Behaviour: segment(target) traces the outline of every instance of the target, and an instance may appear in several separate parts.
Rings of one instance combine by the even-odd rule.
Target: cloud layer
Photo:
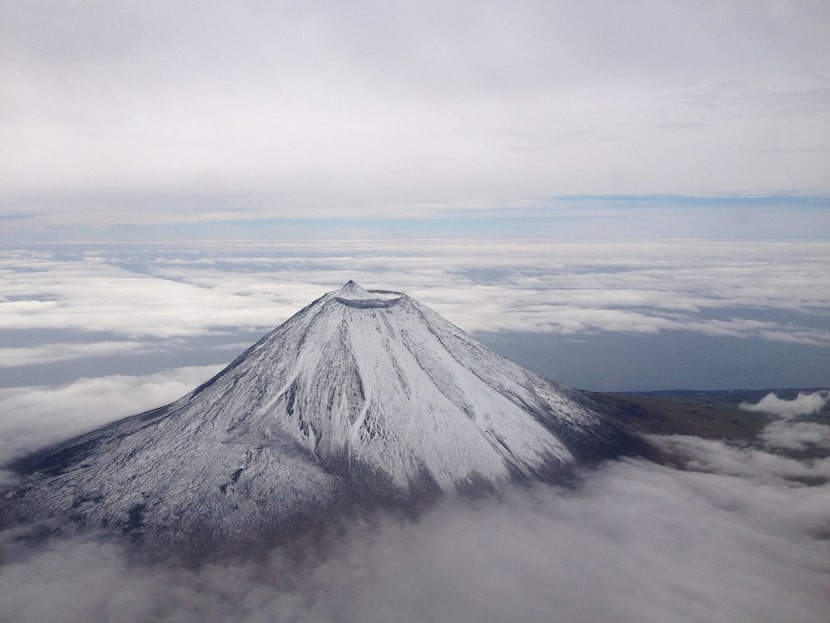
[[[118,545],[91,541],[57,540],[40,549],[26,550],[4,534],[7,561],[0,571],[0,591],[5,619],[11,622],[136,621],[336,621],[347,622],[498,621],[645,622],[798,621],[809,623],[825,621],[830,558],[826,529],[826,488],[776,484],[732,475],[678,471],[637,461],[610,464],[588,475],[580,489],[567,491],[545,487],[508,492],[500,499],[445,503],[414,521],[381,516],[347,526],[324,542],[305,544],[300,555],[274,550],[261,562],[220,561],[197,569],[130,563]]]
[[[744,402],[740,403],[739,407],[744,410],[760,412],[785,417],[814,414],[821,410],[830,400],[830,393],[826,391],[817,391],[812,393],[799,392],[795,399],[789,400],[780,398],[774,393],[769,393],[756,404]]]
[[[721,337],[746,337],[810,345],[830,346],[828,248],[824,243],[782,242],[767,244],[693,241],[602,243],[523,241],[486,243],[487,254],[479,241],[397,241],[244,245],[229,245],[116,249],[101,247],[70,255],[40,251],[5,251],[4,301],[0,301],[0,330],[49,329],[108,332],[125,338],[123,348],[133,348],[132,338],[187,338],[239,327],[270,329],[322,293],[354,279],[366,286],[402,290],[430,305],[469,332],[506,330],[573,334],[606,331],[648,335],[664,331],[686,331]]]
[[[0,532],[0,618],[11,623],[95,621],[139,622],[298,621],[332,622],[513,621],[717,622],[738,620],[822,622],[826,619],[830,553],[826,500],[830,494],[830,426],[791,420],[793,412],[813,408],[814,394],[791,401],[760,401],[788,408],[760,434],[763,447],[736,447],[684,435],[654,439],[686,464],[686,472],[635,460],[612,462],[586,474],[575,490],[541,486],[474,501],[448,500],[415,520],[382,514],[333,528],[326,538],[264,553],[259,561],[219,560],[195,569],[136,562],[120,544],[102,540],[54,538],[37,546],[20,539],[21,531]],[[391,279],[462,323],[535,322],[550,315],[557,322],[575,310],[632,309],[645,318],[699,318],[698,329],[713,320],[707,310],[772,304],[798,315],[823,306],[825,293],[810,279],[788,281],[764,264],[760,250],[699,243],[657,248],[623,245],[606,256],[598,245],[503,245],[514,257],[495,254],[475,268],[473,247],[452,244],[413,249],[365,246],[289,253],[201,253],[186,257],[101,255],[83,260],[23,253],[15,259],[25,270],[5,270],[7,303],[22,303],[29,312],[3,311],[5,331],[94,328],[109,336],[100,348],[156,347],[171,340],[209,335],[244,318],[254,326],[261,317],[356,277],[367,286],[388,286]],[[219,369],[212,366],[176,369],[139,377],[115,376],[83,379],[61,387],[0,388],[0,462],[112,420],[177,399]],[[798,244],[781,246],[798,270],[818,277],[822,249]],[[52,353],[53,359],[84,354],[70,343],[54,341],[22,348],[29,361],[50,356],[51,343],[65,345]],[[810,460],[785,456],[781,450],[811,451]],[[604,323],[592,330],[619,331],[629,326]],[[8,474],[0,474],[0,484],[11,484]],[[464,279],[463,293],[451,286]],[[525,308],[507,305],[517,298]]]
[[[95,428],[118,419],[169,403],[186,394],[220,370],[222,366],[201,366],[166,370],[143,376],[114,375],[92,378],[83,378],[67,385],[47,387],[30,386],[19,388],[0,389],[0,465],[40,448]]]
[[[731,241],[565,242],[542,241],[402,240],[382,241],[144,245],[42,245],[28,249],[3,248],[0,305],[0,368],[8,370],[0,385],[15,386],[63,383],[85,376],[113,373],[142,374],[162,368],[225,362],[321,294],[354,279],[368,288],[394,288],[420,299],[466,331],[494,341],[545,332],[561,343],[537,348],[535,356],[519,362],[582,387],[626,389],[721,386],[762,387],[818,385],[830,370],[825,352],[830,346],[830,283],[826,269],[830,256],[825,243],[802,241],[756,243]],[[568,351],[570,340],[589,340],[595,348],[616,340],[619,357],[608,358],[606,371],[592,369],[588,350]],[[672,376],[644,369],[635,375],[623,356],[632,349],[643,351],[661,371],[676,365]],[[581,365],[591,367],[569,379],[563,366],[546,364],[561,350],[574,353],[573,372]],[[742,348],[750,364],[746,373],[735,374]],[[712,358],[721,370],[712,375]],[[630,370],[619,378],[620,365]]]
[[[31,230],[154,222],[199,222],[293,215],[420,214],[441,210],[517,205],[562,194],[669,192],[704,195],[776,192],[827,193],[827,162],[828,10],[825,2],[738,1],[720,5],[638,1],[626,3],[511,1],[400,4],[363,0],[346,9],[335,3],[256,3],[204,6],[198,2],[126,2],[94,5],[5,0],[0,5],[0,68],[6,87],[0,95],[0,138],[15,149],[0,151],[0,211],[9,227]]]

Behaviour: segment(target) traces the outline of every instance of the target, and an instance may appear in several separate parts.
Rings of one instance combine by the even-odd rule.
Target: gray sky
[[[139,223],[196,223],[296,217],[448,217],[483,209],[521,216],[528,209],[559,209],[565,216],[595,211],[602,201],[570,202],[562,197],[589,195],[612,199],[633,194],[725,198],[723,210],[734,211],[734,197],[796,198],[782,209],[798,215],[828,206],[830,143],[830,5],[822,1],[646,2],[246,2],[61,2],[0,0],[0,220],[9,235],[37,238],[60,228],[70,240],[76,228],[105,228],[109,236],[131,237],[117,228]],[[716,233],[720,219],[708,227],[684,221],[675,225]],[[669,198],[646,205],[663,210],[675,203]],[[814,215],[799,231],[815,232]],[[638,213],[640,224],[654,221],[653,214]]]

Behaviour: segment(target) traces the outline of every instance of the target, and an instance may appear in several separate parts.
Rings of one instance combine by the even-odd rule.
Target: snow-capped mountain
[[[172,404],[116,422],[20,461],[13,467],[25,475],[24,485],[4,497],[4,521],[42,521],[56,530],[71,524],[120,532],[157,544],[198,548],[216,543],[255,543],[357,500],[414,503],[426,496],[495,487],[510,480],[552,479],[584,456],[610,453],[624,435],[582,396],[498,356],[426,306],[399,292],[367,290],[350,281],[342,289],[325,294],[265,336],[215,377]]]

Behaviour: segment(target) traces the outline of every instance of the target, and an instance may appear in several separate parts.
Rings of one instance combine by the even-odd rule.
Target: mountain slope
[[[428,308],[400,292],[368,291],[351,282],[311,303],[254,345],[210,381],[168,406],[122,420],[21,461],[13,467],[27,476],[23,486],[6,496],[5,522],[43,520],[54,529],[63,529],[67,523],[119,531],[156,544],[208,547],[215,543],[251,543],[302,524],[356,499],[413,503],[425,496],[496,486],[513,479],[552,479],[585,455],[601,456],[613,450],[624,436],[580,394],[538,376],[498,356]]]

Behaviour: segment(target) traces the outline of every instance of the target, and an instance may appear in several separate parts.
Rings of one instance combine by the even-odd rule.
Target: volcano
[[[275,539],[356,505],[416,506],[442,495],[495,490],[509,482],[555,481],[564,478],[577,464],[619,453],[632,438],[581,393],[534,374],[492,352],[426,306],[404,294],[385,290],[365,290],[351,280],[343,288],[323,295],[261,339],[217,375],[174,403],[118,421],[13,463],[23,482],[3,498],[2,523],[38,524],[51,532],[91,529],[125,535],[148,546],[199,551],[219,547],[238,547]]]

